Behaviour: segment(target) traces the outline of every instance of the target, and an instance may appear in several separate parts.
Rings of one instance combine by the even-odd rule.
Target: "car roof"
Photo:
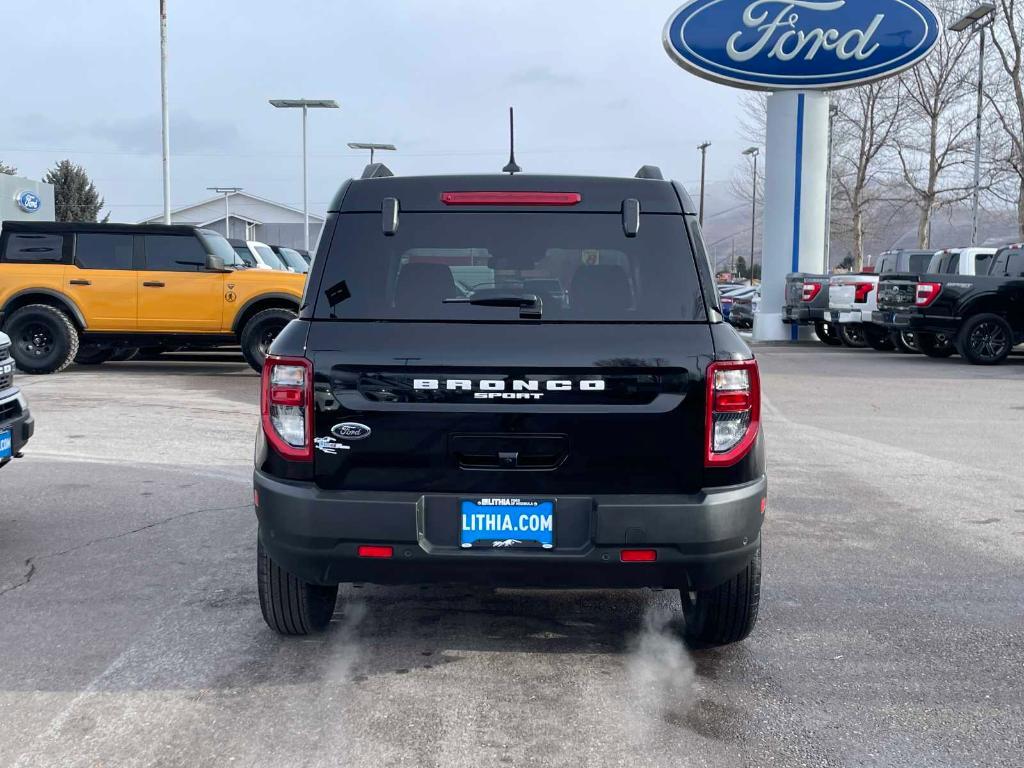
[[[65,222],[17,221],[4,221],[2,226],[5,231],[22,232],[53,233],[114,233],[180,235],[194,235],[199,228],[191,225],[137,224]]]
[[[578,192],[583,199],[572,207],[530,206],[530,211],[620,212],[625,199],[638,199],[642,213],[696,213],[692,201],[681,185],[656,178],[624,178],[556,175],[504,174],[486,175],[386,176],[348,181],[338,192],[328,209],[330,213],[347,212],[381,212],[385,198],[397,199],[402,212],[522,211],[524,206],[504,205],[449,205],[442,202],[441,193],[448,192]]]

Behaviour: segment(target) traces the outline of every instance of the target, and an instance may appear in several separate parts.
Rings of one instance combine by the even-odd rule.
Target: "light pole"
[[[358,142],[350,142],[347,146],[352,149],[361,150],[370,150],[370,164],[374,164],[375,155],[375,151],[396,151],[396,147],[391,144],[385,144]]]
[[[833,140],[834,126],[839,110],[838,105],[832,104],[829,108],[828,162],[826,180],[827,178],[826,199],[824,261],[823,273],[828,274],[830,270],[830,249],[833,191]]]
[[[169,225],[171,221],[170,190],[170,154],[169,131],[169,119],[167,87],[167,0],[160,0],[160,25],[161,59],[160,73],[161,79],[162,139],[163,208],[163,223]]]
[[[207,187],[207,189],[224,195],[225,211],[225,239],[230,238],[230,218],[229,195],[242,191],[242,188],[236,187]]]
[[[980,33],[979,68],[977,90],[977,101],[973,203],[972,245],[976,246],[978,241],[980,205],[982,124],[985,44],[985,28],[991,25],[996,7],[991,3],[981,3],[970,12],[950,26],[948,30],[960,33],[970,29],[972,34]]]
[[[309,228],[307,150],[307,114],[309,108],[323,108],[338,109],[339,105],[334,100],[277,99],[268,102],[276,108],[302,108],[302,166],[303,190],[304,238],[305,250],[309,252]]]
[[[752,156],[753,160],[752,212],[751,227],[750,271],[751,279],[751,284],[753,284],[754,276],[755,245],[756,219],[756,215],[757,207],[756,202],[759,148],[757,147],[750,147],[741,153],[747,156]]]
[[[707,149],[711,146],[711,142],[706,141],[696,147],[701,153],[701,167],[700,190],[699,217],[699,223],[702,228],[704,223],[705,201],[705,185],[706,165]]]

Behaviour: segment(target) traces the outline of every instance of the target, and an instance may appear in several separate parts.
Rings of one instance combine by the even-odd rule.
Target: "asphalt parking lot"
[[[760,624],[749,641],[722,650],[687,652],[666,629],[680,609],[670,593],[493,591],[484,589],[344,587],[331,630],[315,639],[282,639],[265,627],[257,605],[250,478],[258,380],[241,361],[131,362],[19,380],[37,416],[38,430],[26,457],[0,472],[0,766],[329,766],[344,765],[481,766],[1020,766],[1024,748],[1024,357],[992,369],[888,353],[805,346],[759,348],[765,387],[771,489],[765,537],[765,583]]]

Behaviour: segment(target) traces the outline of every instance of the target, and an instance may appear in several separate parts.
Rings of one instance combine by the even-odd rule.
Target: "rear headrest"
[[[399,273],[396,285],[395,306],[406,312],[424,314],[427,318],[441,314],[443,300],[456,297],[457,293],[453,276],[450,268],[443,264],[421,263],[410,263],[403,266]]]
[[[573,277],[570,294],[573,311],[587,317],[600,318],[607,316],[614,319],[621,318],[622,313],[632,309],[633,301],[632,293],[627,274],[622,267],[615,265],[595,265],[579,267]]]

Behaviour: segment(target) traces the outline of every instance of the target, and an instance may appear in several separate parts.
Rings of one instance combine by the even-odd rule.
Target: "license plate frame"
[[[551,550],[555,547],[556,499],[478,497],[460,499],[458,506],[459,521],[458,525],[459,545],[461,549],[514,550],[518,549]]]
[[[11,458],[13,454],[13,433],[11,429],[0,430],[0,459],[4,459]]]

